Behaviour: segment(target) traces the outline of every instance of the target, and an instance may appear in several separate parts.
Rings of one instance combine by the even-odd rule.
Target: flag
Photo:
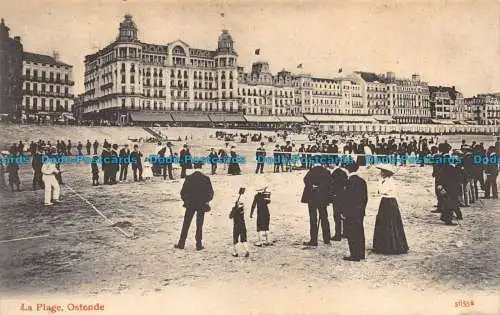
[[[260,55],[260,48],[259,48],[255,50],[255,55]]]
[[[340,74],[342,72],[342,68],[339,68],[338,71]]]
[[[298,66],[297,64],[297,68],[301,69],[303,65],[302,64],[301,62]]]

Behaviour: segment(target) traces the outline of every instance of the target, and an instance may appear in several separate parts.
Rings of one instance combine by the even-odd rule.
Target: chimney
[[[416,74],[413,74],[412,77],[412,81],[420,81],[420,75]]]
[[[391,81],[395,80],[395,73],[393,72],[387,72],[387,79]]]
[[[20,42],[21,42],[21,37],[19,36],[15,36],[14,39],[15,41]]]
[[[54,60],[58,62],[59,60],[59,53],[57,51],[53,51],[53,56]]]

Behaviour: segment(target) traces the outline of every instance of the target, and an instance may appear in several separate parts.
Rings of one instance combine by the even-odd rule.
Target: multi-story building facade
[[[22,64],[23,48],[20,37],[10,38],[9,33],[10,29],[6,26],[3,17],[0,23],[0,114],[7,114],[14,118],[15,117],[20,118],[19,105],[22,99],[22,94],[21,90],[22,82]]]
[[[362,98],[369,114],[374,115],[391,115],[394,120],[399,123],[424,123],[429,122],[430,118],[429,89],[427,83],[420,80],[420,76],[414,74],[411,79],[401,78],[397,78],[393,72],[389,72],[385,75],[368,72],[355,72],[351,77],[357,81],[362,87]]]
[[[363,102],[362,87],[354,80],[347,78],[322,78],[312,77],[310,82],[312,87],[311,106],[303,113],[312,114],[367,114],[365,103]]]
[[[250,73],[245,73],[243,67],[239,67],[238,84],[238,95],[244,114],[253,115],[269,115],[292,116],[300,114],[300,107],[295,104],[293,82],[293,78],[290,72],[285,70],[280,71],[276,76],[272,75],[269,69],[269,63],[261,61],[252,64],[252,69]]]
[[[181,111],[217,111],[234,112],[242,110],[237,97],[238,74],[237,69],[237,54],[234,48],[234,42],[226,29],[218,38],[218,45],[216,51],[192,48],[186,43],[179,40],[163,45],[143,43],[138,38],[138,30],[130,15],[126,15],[124,20],[120,25],[117,39],[100,51],[85,57],[85,84],[84,102],[82,108],[83,113],[99,112],[110,118],[117,118],[118,114],[138,110]]]
[[[391,112],[395,121],[399,123],[429,123],[431,119],[430,92],[427,82],[421,81],[420,76],[416,74],[413,74],[411,79],[398,79],[392,80],[392,78],[389,79],[389,88],[388,90],[389,106],[392,107]]]
[[[53,121],[59,117],[62,113],[71,113],[74,98],[73,89],[74,84],[72,72],[74,68],[70,65],[60,61],[58,53],[54,53],[54,56],[25,52],[23,54],[23,97],[21,110],[28,120],[39,120],[44,119],[48,121]]]
[[[497,94],[481,94],[464,100],[466,108],[468,108],[470,115],[470,119],[481,125],[495,125],[500,126],[500,97],[497,92]]]
[[[430,86],[429,89],[430,93],[431,115],[432,118],[441,119],[446,119],[456,121],[465,121],[469,119],[467,107],[465,106],[463,94],[456,89],[455,86],[450,87],[438,86]]]

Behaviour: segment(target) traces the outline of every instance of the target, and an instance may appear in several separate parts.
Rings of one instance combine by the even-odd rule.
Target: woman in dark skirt
[[[233,146],[231,149],[230,155],[230,159],[228,169],[228,174],[231,175],[240,175],[241,173],[240,167],[238,161],[238,156],[235,151],[235,147]]]
[[[392,175],[395,173],[390,165],[385,165],[380,167],[382,179],[379,185],[379,192],[382,196],[376,220],[373,242],[373,250],[375,253],[386,254],[400,254],[407,253],[409,249],[406,238],[399,208],[395,195],[396,189],[392,181]]]
[[[255,196],[253,201],[250,214],[250,218],[252,218],[255,208],[257,208],[257,225],[258,241],[255,245],[259,247],[263,245],[269,245],[273,244],[269,240],[269,231],[270,215],[268,205],[270,202],[270,197],[271,193],[266,190],[267,186],[266,188],[259,190]],[[264,239],[264,243],[262,243],[262,239]]]

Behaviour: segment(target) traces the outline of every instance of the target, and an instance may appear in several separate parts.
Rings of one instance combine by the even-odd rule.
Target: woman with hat
[[[380,203],[376,221],[373,242],[373,250],[375,253],[386,254],[401,254],[405,253],[409,250],[398,205],[396,198],[396,188],[392,178],[395,172],[394,168],[389,164],[377,167],[381,172],[381,179],[379,183],[378,193],[382,196]]]

